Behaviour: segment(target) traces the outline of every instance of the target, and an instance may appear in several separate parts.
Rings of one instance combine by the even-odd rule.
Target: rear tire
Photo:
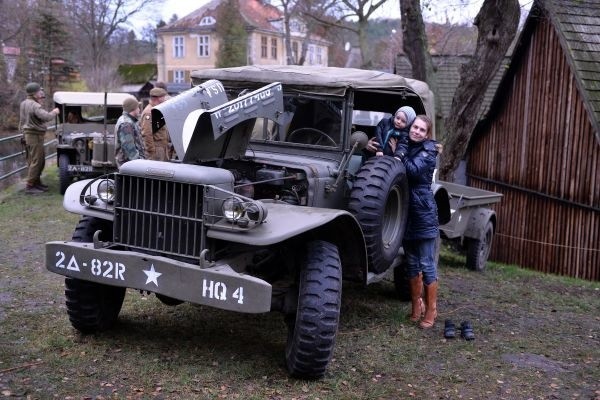
[[[287,369],[292,376],[304,379],[317,379],[324,375],[328,364],[332,357],[338,328],[341,304],[342,278],[341,263],[337,247],[329,242],[321,241],[314,241],[307,244],[305,256],[300,274],[298,292],[298,301],[296,313],[286,315],[285,320],[288,327],[288,335],[285,354]]]
[[[369,270],[378,274],[386,271],[392,264],[399,252],[407,222],[408,204],[408,186],[404,164],[392,157],[373,157],[366,162],[358,172],[354,181],[348,206],[349,210],[358,220],[362,228],[366,245],[369,265]]]
[[[468,269],[481,272],[485,269],[486,263],[489,256],[493,240],[494,230],[492,222],[488,221],[481,234],[480,238],[476,239],[468,238],[467,245],[466,264]]]
[[[59,186],[60,194],[65,194],[66,190],[71,183],[72,179],[69,173],[68,168],[70,162],[68,154],[60,154],[58,159],[59,177]]]
[[[68,277],[65,282],[66,307],[70,322],[74,328],[83,333],[93,333],[106,330],[113,326],[117,319],[123,303],[125,294],[125,288],[115,287]],[[73,234],[73,241],[89,243],[93,242],[93,235],[98,230],[102,231],[100,240],[108,240],[112,238],[112,222],[101,219],[83,216],[77,225]]]

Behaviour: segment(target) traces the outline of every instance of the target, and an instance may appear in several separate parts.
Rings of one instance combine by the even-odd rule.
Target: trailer
[[[466,249],[466,264],[469,269],[481,272],[485,267],[491,249],[493,238],[497,228],[497,219],[495,211],[489,207],[501,200],[503,194],[444,181],[437,181],[447,190],[450,201],[450,209],[451,217],[449,222],[440,226],[441,238],[459,243],[461,248]]]

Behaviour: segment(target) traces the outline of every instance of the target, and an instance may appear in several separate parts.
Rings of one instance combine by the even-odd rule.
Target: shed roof
[[[593,127],[596,132],[596,137],[600,142],[600,0],[536,0],[525,25],[535,23],[535,19],[545,15],[554,26],[562,47],[576,79]]]

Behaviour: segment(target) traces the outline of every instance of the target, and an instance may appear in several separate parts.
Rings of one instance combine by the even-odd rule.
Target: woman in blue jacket
[[[417,115],[410,129],[408,139],[401,140],[395,153],[395,157],[399,158],[404,164],[408,178],[409,192],[409,207],[407,227],[405,232],[403,244],[408,266],[408,277],[410,281],[412,310],[410,319],[415,322],[421,320],[419,326],[424,329],[431,328],[434,324],[437,313],[437,291],[438,287],[437,268],[435,260],[436,240],[439,235],[439,225],[436,205],[431,185],[437,157],[437,142],[431,139],[432,131],[432,121],[426,115]],[[425,305],[420,297],[424,287]]]

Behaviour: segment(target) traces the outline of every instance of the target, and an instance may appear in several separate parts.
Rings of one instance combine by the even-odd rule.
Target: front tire
[[[288,336],[285,354],[287,369],[292,376],[304,379],[317,379],[324,375],[328,364],[332,357],[338,328],[341,304],[342,278],[341,263],[337,247],[329,242],[321,241],[314,241],[307,244],[305,259],[302,264],[300,273],[296,314],[290,314],[285,316],[288,327]]]
[[[113,326],[117,319],[123,303],[125,294],[125,288],[109,286],[68,277],[65,282],[66,307],[70,322],[74,328],[83,333],[93,333],[106,330]],[[101,230],[100,240],[110,240],[112,236],[112,223],[101,219],[83,216],[76,227],[72,239],[76,242],[92,243],[94,232]]]
[[[485,269],[485,266],[490,253],[494,234],[494,228],[492,222],[488,221],[485,227],[481,233],[480,238],[476,239],[468,238],[467,247],[466,264],[468,269],[481,272]]]
[[[358,172],[354,182],[348,207],[360,223],[366,243],[369,266],[369,270],[378,274],[387,270],[392,264],[399,252],[407,222],[408,204],[408,186],[404,164],[392,157],[383,156],[370,158]]]

